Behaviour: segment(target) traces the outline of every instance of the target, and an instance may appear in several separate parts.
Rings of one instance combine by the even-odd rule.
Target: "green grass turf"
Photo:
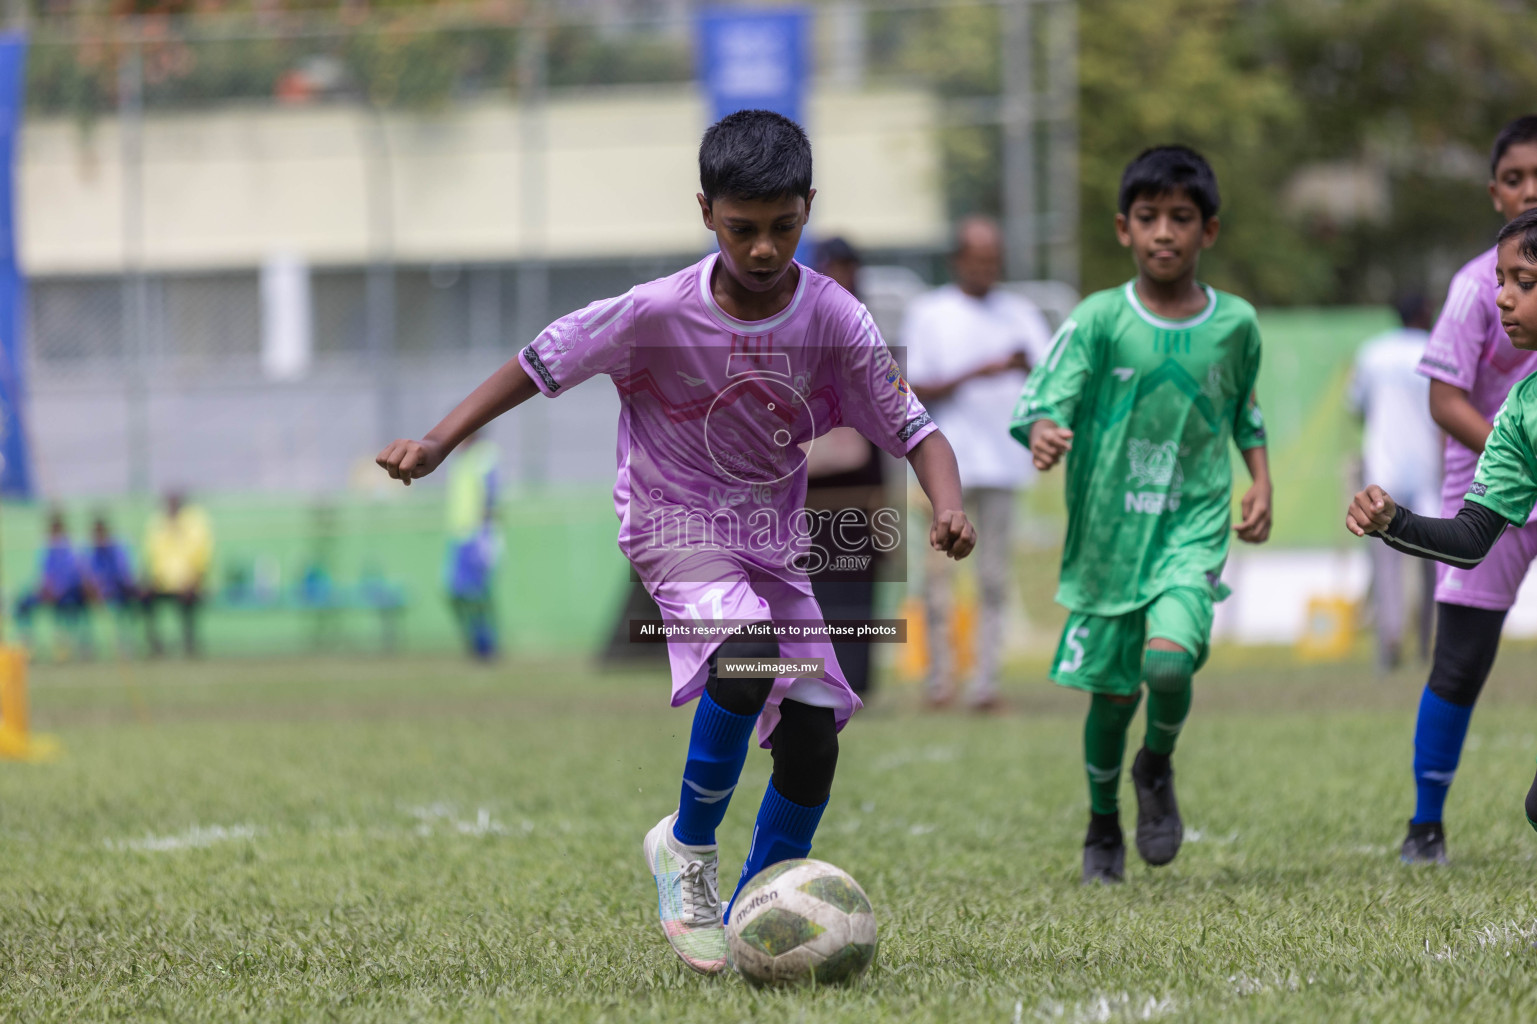
[[[1040,666],[1017,666],[1010,715],[988,719],[918,713],[914,691],[894,686],[845,732],[838,783],[815,852],[859,878],[877,907],[882,939],[876,967],[851,988],[760,993],[733,977],[697,978],[670,955],[656,922],[654,891],[640,854],[641,835],[674,804],[690,714],[667,709],[659,672],[600,674],[547,662],[480,671],[448,661],[291,661],[50,668],[33,673],[34,719],[67,747],[52,765],[0,765],[0,1019],[55,1020],[965,1021],[1489,1021],[1530,1019],[1537,925],[1532,833],[1520,813],[1537,745],[1537,712],[1528,698],[1537,652],[1513,647],[1501,656],[1451,800],[1450,869],[1404,869],[1395,857],[1411,802],[1409,757],[1418,672],[1377,682],[1362,667],[1296,668],[1285,655],[1219,650],[1205,673],[1177,763],[1188,841],[1175,865],[1152,871],[1132,857],[1126,886],[1084,891],[1077,882],[1086,800],[1078,756],[1083,698],[1039,682]],[[755,751],[724,831],[723,881],[739,866],[769,758]]]

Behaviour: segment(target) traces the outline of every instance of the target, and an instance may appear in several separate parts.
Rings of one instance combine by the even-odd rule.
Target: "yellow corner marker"
[[[0,646],[0,758],[33,762],[52,760],[59,755],[61,748],[55,736],[33,735],[29,726],[26,673],[27,666],[26,653],[24,648]]]

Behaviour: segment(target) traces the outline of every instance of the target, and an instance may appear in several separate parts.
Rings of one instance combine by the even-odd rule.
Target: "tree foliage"
[[[1442,285],[1455,265],[1487,245],[1497,224],[1483,190],[1488,147],[1500,124],[1537,106],[1537,18],[1527,3],[1484,0],[1082,0],[1080,62],[1084,284],[1095,288],[1126,277],[1131,263],[1114,241],[1111,225],[1119,170],[1144,146],[1166,141],[1187,142],[1209,155],[1224,192],[1224,234],[1202,266],[1206,278],[1264,303],[1379,302],[1400,288]],[[1388,191],[1384,215],[1352,218],[1287,208],[1287,187],[1301,169],[1321,164],[1355,167]]]

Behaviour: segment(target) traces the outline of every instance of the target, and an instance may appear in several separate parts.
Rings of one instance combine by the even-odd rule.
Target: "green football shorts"
[[[1210,591],[1193,587],[1176,587],[1163,593],[1141,608],[1118,616],[1101,616],[1072,612],[1066,622],[1049,678],[1061,685],[1113,696],[1135,696],[1140,690],[1144,651],[1150,639],[1169,640],[1194,655],[1198,670],[1207,659],[1215,604]]]

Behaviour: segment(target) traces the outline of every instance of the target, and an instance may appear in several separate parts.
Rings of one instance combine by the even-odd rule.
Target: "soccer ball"
[[[737,896],[726,931],[731,963],[751,984],[791,984],[810,981],[828,985],[849,980],[866,970],[875,957],[877,938],[876,922],[871,905],[862,888],[845,872],[831,864],[813,859],[797,859],[775,863],[754,876]]]

